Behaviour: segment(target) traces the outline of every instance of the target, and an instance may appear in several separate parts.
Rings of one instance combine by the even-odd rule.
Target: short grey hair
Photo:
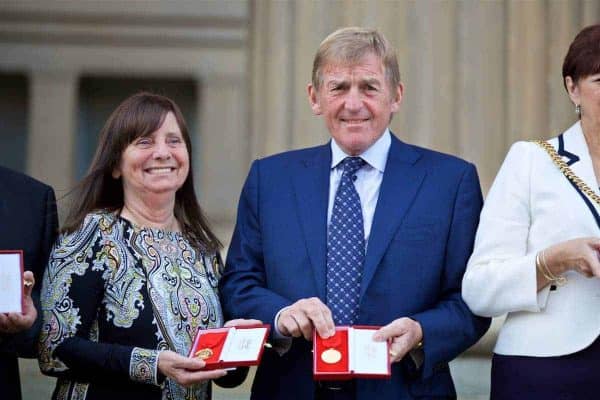
[[[382,61],[384,68],[387,81],[392,91],[400,84],[400,73],[395,50],[387,40],[384,35],[375,29],[371,29],[358,27],[346,27],[337,30],[325,38],[320,45],[313,61],[312,80],[313,87],[318,90],[323,82],[322,70],[325,65],[333,63],[345,65],[352,65],[360,62],[365,55],[374,54]]]

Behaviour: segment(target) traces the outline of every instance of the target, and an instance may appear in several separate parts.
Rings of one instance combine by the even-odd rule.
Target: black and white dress
[[[40,338],[40,367],[44,373],[58,377],[53,399],[129,399],[186,399],[197,400],[210,398],[210,381],[185,388],[168,379],[160,378],[157,367],[159,351],[168,349],[187,355],[197,329],[215,328],[223,325],[223,317],[218,297],[217,288],[221,265],[217,254],[208,254],[196,248],[180,233],[139,227],[113,213],[97,212],[88,215],[79,231],[60,237],[53,250],[43,282],[42,295],[43,326]]]

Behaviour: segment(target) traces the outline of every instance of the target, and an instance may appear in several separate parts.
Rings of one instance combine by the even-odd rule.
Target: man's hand
[[[35,283],[34,274],[30,271],[25,271],[23,275],[24,287],[24,297],[22,313],[0,313],[0,333],[16,333],[30,328],[36,320],[37,312],[32,300],[31,295],[32,290]]]
[[[390,341],[390,358],[391,362],[396,362],[401,360],[408,352],[417,347],[417,345],[423,340],[423,334],[421,326],[417,321],[405,317],[394,320],[389,324],[380,328],[374,335],[373,338],[376,341]]]
[[[185,357],[179,354],[169,350],[159,352],[158,363],[158,370],[164,375],[172,379],[179,384],[185,387],[208,380],[220,378],[226,375],[228,372],[222,369],[217,369],[209,371],[202,370],[206,365],[204,361],[198,358]]]
[[[331,312],[327,306],[321,302],[320,298],[312,297],[314,298],[301,299],[290,306],[283,309],[277,321],[277,327],[280,333],[286,336],[297,337],[303,336],[306,340],[312,340],[313,332],[314,328],[320,336],[324,338],[332,336],[335,332],[335,326],[333,321]]]

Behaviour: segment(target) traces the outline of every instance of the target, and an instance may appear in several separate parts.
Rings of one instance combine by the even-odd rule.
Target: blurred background
[[[461,1],[405,0],[373,1],[298,0],[292,1],[228,0],[112,1],[0,0],[0,164],[26,173],[53,186],[60,199],[85,172],[93,154],[101,126],[118,103],[137,90],[151,90],[171,97],[181,106],[193,136],[195,176],[199,198],[220,238],[227,244],[232,230],[239,193],[252,159],[289,149],[324,143],[329,138],[322,121],[312,115],[305,96],[314,54],[321,40],[339,26],[358,25],[379,28],[397,48],[405,91],[401,112],[393,119],[392,130],[403,140],[457,155],[477,164],[484,193],[489,187],[511,143],[517,140],[555,136],[574,122],[576,116],[562,85],[561,66],[569,44],[580,28],[600,21],[600,0]],[[486,399],[489,385],[489,361],[499,320],[480,343],[451,364],[461,400]],[[54,380],[40,376],[35,361],[21,361],[24,399],[49,398]],[[241,388],[216,392],[216,399],[247,399],[249,382]],[[66,205],[63,199],[58,203],[62,213]]]

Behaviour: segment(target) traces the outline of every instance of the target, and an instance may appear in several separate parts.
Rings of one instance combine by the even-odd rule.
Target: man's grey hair
[[[400,83],[400,73],[395,50],[387,40],[383,34],[376,30],[358,27],[347,27],[339,29],[332,33],[323,40],[320,45],[313,61],[312,80],[313,87],[318,91],[323,81],[322,70],[324,66],[332,64],[343,65],[354,65],[360,62],[362,58],[369,54],[374,54],[382,61],[384,68],[387,82],[393,92]]]

